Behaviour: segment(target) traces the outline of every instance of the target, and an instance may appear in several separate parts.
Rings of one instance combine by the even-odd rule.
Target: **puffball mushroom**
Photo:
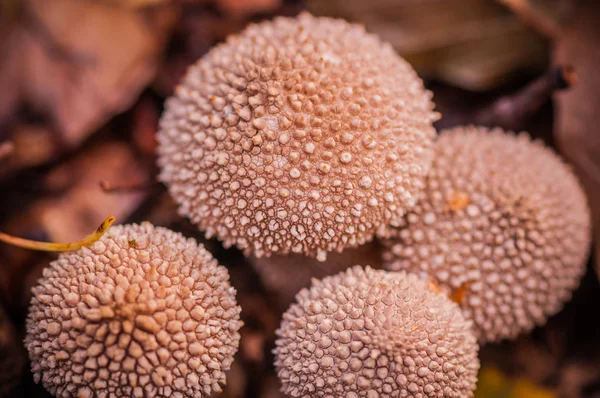
[[[29,353],[36,382],[41,381],[50,392],[59,397],[199,397],[221,390],[219,384],[225,384],[225,371],[229,369],[239,345],[240,309],[236,302],[235,291],[229,284],[229,273],[201,245],[170,230],[144,223],[113,227],[98,241],[75,252],[64,253],[45,270],[34,291],[27,321],[26,345]]]
[[[473,397],[479,366],[477,342],[471,331],[471,322],[465,319],[458,306],[444,295],[431,289],[428,283],[417,276],[400,272],[389,272],[356,266],[339,274],[314,281],[310,289],[303,289],[297,296],[297,303],[293,304],[284,315],[277,333],[275,365],[283,385],[282,391],[292,397],[423,397],[456,398]]]
[[[355,248],[349,248],[340,253],[336,252],[329,254],[325,262],[320,262],[313,258],[298,254],[286,255],[276,255],[266,258],[260,258],[250,257],[249,260],[253,267],[259,275],[265,287],[277,296],[281,305],[286,309],[293,300],[295,295],[303,288],[310,286],[312,277],[319,279],[345,270],[352,264],[370,264],[375,268],[381,268],[381,249],[378,242],[373,241]]]
[[[404,270],[431,276],[447,294],[457,289],[465,289],[461,306],[466,316],[474,321],[477,337],[482,343],[512,338],[546,322],[547,318],[559,311],[577,287],[584,272],[590,245],[590,214],[583,190],[569,167],[553,152],[525,134],[516,135],[499,130],[468,126],[442,132],[435,146],[436,154],[423,199],[405,218],[405,223],[394,233],[395,237],[385,242],[384,267],[390,270]]]
[[[329,18],[317,18],[305,13],[296,18],[282,18],[251,25],[240,34],[229,37],[225,43],[217,46],[191,67],[173,97],[167,101],[158,132],[160,179],[166,184],[182,215],[189,217],[209,237],[216,236],[227,247],[234,245],[258,257],[294,252],[325,260],[327,252],[357,246],[371,240],[376,232],[399,222],[406,210],[415,204],[430,166],[434,131],[432,123],[439,116],[432,110],[431,93],[427,91],[411,66],[396,54],[390,45],[365,32],[364,27]]]

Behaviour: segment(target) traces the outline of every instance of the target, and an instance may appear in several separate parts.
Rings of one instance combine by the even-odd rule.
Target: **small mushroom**
[[[282,391],[292,397],[415,397],[458,398],[473,397],[479,366],[477,341],[471,331],[472,322],[465,319],[457,305],[417,276],[403,272],[390,272],[355,266],[339,274],[314,281],[311,287],[300,292],[295,303],[284,313],[274,351],[276,368],[283,385]]]
[[[355,247],[371,240],[376,232],[399,222],[406,211],[416,203],[431,163],[431,147],[435,132],[432,124],[438,117],[428,92],[411,66],[375,35],[367,34],[361,26],[330,18],[317,18],[305,13],[296,18],[279,17],[274,20],[251,25],[238,35],[230,36],[225,43],[217,46],[191,67],[173,97],[167,100],[158,131],[159,179],[166,184],[182,215],[189,217],[209,237],[217,236],[227,247],[234,245],[257,257],[290,253],[303,254],[324,261],[328,252]]]
[[[35,380],[57,397],[195,397],[221,390],[220,385],[225,383],[225,371],[229,369],[239,345],[240,309],[236,302],[234,289],[229,285],[229,273],[201,245],[170,230],[145,223],[113,227],[98,241],[77,251],[62,254],[46,268],[33,293],[27,324],[26,343]]]
[[[474,320],[476,334],[481,343],[514,338],[518,335],[546,322],[547,318],[560,310],[580,283],[590,248],[590,212],[581,186],[568,165],[540,142],[532,141],[528,135],[506,133],[499,129],[490,130],[469,125],[442,132],[435,146],[436,154],[423,199],[408,213],[402,226],[394,232],[392,239],[385,241],[384,265],[387,270],[404,270],[432,277],[447,294],[458,292],[465,317]]]

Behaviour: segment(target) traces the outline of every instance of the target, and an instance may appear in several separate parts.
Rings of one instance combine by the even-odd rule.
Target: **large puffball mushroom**
[[[339,20],[302,15],[296,18],[282,18],[251,25],[239,35],[230,36],[225,43],[217,46],[191,67],[173,97],[167,101],[158,132],[160,178],[168,187],[182,214],[190,218],[208,237],[217,236],[227,247],[234,245],[258,257],[294,252],[325,260],[327,253],[363,244],[390,224],[398,224],[406,210],[415,204],[431,163],[434,113],[430,92],[426,91],[412,67],[396,54],[390,45],[365,32],[363,27]]]
[[[229,284],[229,274],[201,245],[170,230],[145,223],[114,227],[90,247],[63,254],[46,269],[33,292],[27,323],[26,343],[36,382],[41,381],[50,392],[59,397],[200,397],[221,389],[219,385],[225,383],[225,371],[229,369],[239,345],[240,309],[236,302],[235,291]]]
[[[253,267],[259,275],[264,286],[277,297],[281,308],[286,309],[299,291],[304,288],[310,286],[312,277],[318,279],[341,272],[353,264],[369,264],[375,268],[381,268],[381,248],[379,242],[372,241],[355,248],[349,248],[339,253],[335,252],[329,254],[325,262],[321,262],[313,258],[299,254],[283,255],[274,255],[270,257],[256,258],[252,256],[249,260]]]
[[[479,367],[478,348],[475,337],[471,332],[471,322],[465,319],[457,305],[417,276],[400,272],[389,272],[356,266],[341,273],[315,281],[309,289],[303,289],[297,296],[297,300],[284,315],[277,333],[275,365],[283,385],[283,392],[293,397],[411,397],[464,398],[473,396]]]
[[[590,244],[590,215],[583,191],[571,170],[559,157],[541,143],[524,134],[519,135],[470,126],[442,132],[435,146],[436,154],[423,199],[405,218],[405,222],[392,239],[385,242],[384,265],[388,270],[404,270],[431,276],[447,294],[461,289],[462,308],[466,317],[474,320],[476,335],[482,343],[514,337],[546,322],[549,316],[559,311],[579,284],[584,271]]]

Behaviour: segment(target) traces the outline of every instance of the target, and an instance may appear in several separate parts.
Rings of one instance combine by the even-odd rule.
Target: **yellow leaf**
[[[557,394],[550,390],[539,386],[524,378],[509,378],[497,369],[493,367],[483,366],[479,373],[479,380],[475,394],[475,398],[520,398],[524,397],[531,398],[557,398]]]

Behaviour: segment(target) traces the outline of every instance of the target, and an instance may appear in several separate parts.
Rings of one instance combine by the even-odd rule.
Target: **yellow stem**
[[[75,242],[65,243],[55,243],[34,241],[13,236],[0,232],[0,241],[22,248],[41,251],[55,252],[72,251],[77,250],[85,246],[89,246],[101,238],[115,221],[115,216],[108,216],[94,232],[81,240]]]

